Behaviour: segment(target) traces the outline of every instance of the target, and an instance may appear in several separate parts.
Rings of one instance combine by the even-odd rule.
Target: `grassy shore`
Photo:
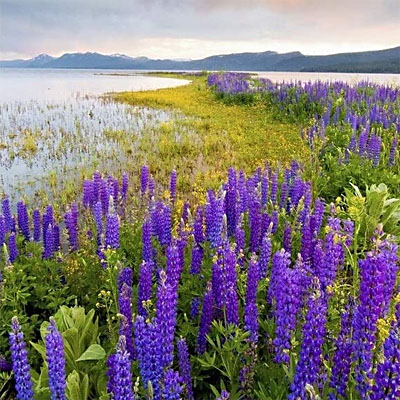
[[[224,104],[216,99],[206,86],[205,77],[174,75],[168,74],[168,77],[190,79],[191,83],[181,87],[151,91],[118,93],[113,97],[118,101],[125,102],[135,106],[143,106],[176,111],[175,117],[153,132],[151,137],[144,136],[139,140],[135,162],[139,165],[146,162],[158,181],[166,181],[166,175],[174,166],[179,172],[179,188],[181,193],[197,192],[210,187],[218,187],[229,165],[250,172],[268,161],[271,165],[286,164],[293,159],[302,160],[308,156],[308,151],[300,138],[298,125],[278,122],[274,117],[272,110],[267,110],[263,104],[241,106]]]

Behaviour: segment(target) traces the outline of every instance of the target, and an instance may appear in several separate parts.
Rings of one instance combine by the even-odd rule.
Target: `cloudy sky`
[[[132,56],[146,56],[154,58],[201,58],[212,54],[236,52],[273,50],[283,52],[298,50],[306,54],[328,54],[337,52],[381,49],[400,45],[400,0],[0,0],[0,59],[27,58],[42,53],[58,56],[66,52],[95,51],[108,54],[123,53]]]

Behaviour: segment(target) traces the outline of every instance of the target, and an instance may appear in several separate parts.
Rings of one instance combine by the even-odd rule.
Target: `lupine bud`
[[[176,192],[177,190],[177,173],[175,169],[173,170],[172,171],[170,177],[170,196],[172,203],[175,203],[177,194]]]

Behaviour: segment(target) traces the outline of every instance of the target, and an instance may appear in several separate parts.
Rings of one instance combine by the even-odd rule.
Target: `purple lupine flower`
[[[277,279],[277,283],[280,289],[276,291],[275,319],[276,321],[276,334],[273,343],[275,347],[275,362],[289,364],[290,358],[291,342],[292,334],[296,328],[298,315],[301,310],[303,303],[303,276],[302,261],[301,258],[297,261],[295,268],[290,268],[288,264],[282,264],[282,268]]]
[[[389,158],[389,165],[392,166],[395,164],[395,160],[398,143],[398,137],[396,134],[393,139],[390,151]]]
[[[396,319],[392,324],[389,334],[383,345],[383,352],[384,358],[382,362],[378,364],[375,376],[375,384],[371,396],[371,400],[378,400],[382,399],[393,400],[400,398],[400,305],[397,303]]]
[[[7,230],[11,232],[15,232],[15,221],[11,213],[10,203],[9,198],[5,197],[2,201],[2,212],[6,222],[7,228]]]
[[[212,289],[216,307],[220,312],[222,309],[224,304],[223,291],[223,276],[222,261],[219,256],[218,259],[213,263],[212,268]]]
[[[46,245],[46,235],[48,227],[51,226],[51,229],[53,229],[53,225],[55,224],[53,207],[50,205],[48,205],[42,219],[43,229],[42,228],[43,234],[43,242],[45,247]]]
[[[150,175],[148,183],[148,187],[149,197],[152,199],[155,193],[155,182],[154,180]]]
[[[195,244],[192,249],[192,256],[190,272],[193,275],[198,275],[201,271],[202,264],[204,251],[202,247],[196,244]]]
[[[236,208],[237,198],[237,174],[235,170],[231,167],[228,171],[228,177],[227,192],[225,198],[225,213],[227,217],[227,224],[228,236],[230,237],[234,236],[236,228],[237,222],[237,212]]]
[[[102,211],[101,202],[99,201],[95,203],[93,211],[94,220],[96,225],[96,238],[98,247],[100,247],[102,242],[101,239],[103,231]]]
[[[291,206],[294,210],[295,209],[297,208],[300,200],[303,196],[304,194],[304,190],[305,186],[303,180],[299,177],[295,177],[294,181],[290,190],[290,198]]]
[[[161,331],[159,325],[154,320],[150,323],[146,323],[144,318],[139,315],[136,319],[134,326],[135,338],[135,344],[137,351],[137,355],[139,362],[140,374],[146,390],[150,381],[152,385],[154,394],[154,400],[161,400],[161,391],[160,382],[162,378],[163,367],[162,360],[163,351]]]
[[[181,400],[181,394],[183,390],[181,383],[182,381],[180,375],[176,372],[170,369],[165,372],[164,380],[163,395],[163,400]]]
[[[108,374],[109,378],[108,387],[108,391],[114,400],[133,400],[134,396],[132,390],[132,385],[131,362],[129,353],[126,348],[126,340],[125,336],[121,335],[116,348],[116,353],[111,356],[108,364],[109,368]]]
[[[225,306],[226,314],[226,320],[227,324],[232,324],[239,325],[239,307],[237,291],[237,283],[236,260],[236,256],[234,251],[227,242],[222,252],[223,256],[222,281],[221,293],[222,297],[222,305]]]
[[[127,197],[129,186],[129,177],[127,173],[123,171],[122,176],[121,193],[122,198],[124,201],[128,198]]]
[[[215,400],[229,400],[230,398],[230,393],[225,390],[222,390],[220,397],[219,397]]]
[[[8,247],[9,257],[10,263],[13,263],[15,261],[19,254],[18,248],[17,246],[16,235],[13,231],[9,236],[8,241],[9,239]]]
[[[172,211],[170,206],[166,205],[162,208],[161,221],[160,230],[161,228],[159,239],[161,245],[167,246],[170,244],[172,237]]]
[[[292,244],[292,230],[290,224],[287,222],[286,222],[283,234],[283,247],[287,253],[291,254]]]
[[[279,205],[281,209],[286,209],[286,205],[288,197],[289,188],[287,182],[283,182],[281,186],[281,190],[280,203]]]
[[[142,257],[143,261],[147,262],[151,262],[153,259],[152,235],[152,233],[151,221],[148,219],[146,219],[143,224],[142,229]]]
[[[133,360],[135,355],[134,350],[132,334],[132,304],[131,306],[132,298],[132,269],[128,267],[122,269],[120,273],[118,278],[119,290],[119,295],[118,299],[119,305],[119,313],[123,316],[120,324],[119,333],[120,336],[125,336],[126,348],[132,360]]]
[[[56,327],[55,320],[51,317],[48,328],[48,332],[45,338],[46,352],[46,359],[48,366],[49,386],[51,394],[51,400],[62,400],[66,399],[66,375],[65,368],[66,364],[64,352],[64,345],[62,336]]]
[[[141,185],[140,187],[141,195],[144,196],[149,185],[149,169],[147,165],[143,165],[141,169],[141,177],[140,181]]]
[[[311,228],[310,219],[308,216],[304,222],[302,229],[301,248],[301,255],[304,261],[305,262],[309,262],[311,258],[312,251],[313,245],[313,240]]]
[[[257,198],[255,196],[251,198],[249,206],[249,212],[250,234],[250,251],[255,252],[258,250],[260,242],[261,228],[261,214],[260,210],[261,206]]]
[[[257,260],[253,257],[249,263],[247,278],[246,292],[244,312],[244,321],[245,329],[250,333],[249,340],[254,343],[257,343],[258,339],[258,327],[259,329],[258,318],[257,296],[259,277],[260,279],[259,266]]]
[[[105,243],[106,247],[112,248],[114,249],[118,249],[120,245],[119,228],[119,220],[117,215],[115,214],[109,214],[107,215],[106,224],[106,228]]]
[[[272,246],[271,240],[269,235],[270,234],[266,233],[263,238],[261,245],[260,255],[259,260],[259,269],[260,279],[264,279],[266,277],[271,256]]]
[[[60,246],[60,229],[58,224],[54,224],[53,229],[53,252],[55,252],[59,250]]]
[[[265,207],[268,201],[269,183],[269,178],[267,173],[264,173],[261,183],[261,203],[262,207]]]
[[[151,299],[152,291],[152,279],[154,267],[153,261],[144,261],[140,267],[138,289],[138,313],[147,319],[148,313],[143,304],[145,302]]]
[[[100,182],[99,197],[101,202],[103,215],[107,215],[109,208],[110,196],[109,191],[107,185],[107,183],[103,178]]]
[[[167,248],[166,261],[166,266],[167,282],[176,290],[177,290],[179,283],[183,265],[182,265],[180,252],[179,248],[176,244],[172,244]]]
[[[177,299],[178,301],[177,284],[174,284],[175,280],[170,281],[174,278],[167,277],[166,272],[162,270],[160,273],[157,296],[156,315],[156,322],[159,326],[161,336],[163,352],[162,357],[162,367],[169,367],[173,361],[174,353],[174,345],[175,329],[177,321]]]
[[[177,341],[178,357],[179,371],[182,378],[182,383],[184,383],[184,387],[185,397],[189,400],[194,400],[193,393],[191,372],[191,367],[189,358],[189,354],[188,347],[186,343],[185,339],[182,338]]]
[[[206,337],[209,333],[213,317],[214,299],[211,282],[209,282],[206,289],[203,299],[202,311],[197,339],[197,352],[202,355],[206,350],[207,345],[207,341]]]
[[[33,387],[28,359],[28,353],[26,348],[26,344],[24,340],[24,336],[18,321],[17,317],[13,317],[11,326],[12,330],[9,335],[10,349],[11,353],[12,367],[15,379],[15,389],[17,393],[17,400],[33,400],[34,396]]]
[[[176,202],[177,190],[177,173],[175,169],[173,169],[170,175],[170,196],[172,203],[174,203]]]
[[[198,207],[196,211],[195,222],[194,220],[193,229],[193,233],[195,241],[197,244],[201,244],[205,241],[203,225],[204,217],[204,208],[202,207]]]
[[[191,306],[190,315],[192,319],[196,319],[199,314],[200,303],[200,298],[197,296],[193,297],[193,298],[191,302]]]
[[[78,208],[76,203],[72,203],[70,211],[66,212],[64,218],[64,219],[68,234],[69,242],[70,247],[72,251],[76,251],[78,248]]]
[[[12,370],[12,363],[7,361],[3,356],[0,356],[0,372],[11,372]]]
[[[113,176],[108,176],[107,180],[108,190],[109,196],[112,196],[114,201],[116,201],[118,200],[119,190],[119,184],[118,179],[111,177]]]
[[[97,171],[95,171],[93,175],[93,202],[96,202],[100,200],[100,189],[102,178],[101,179],[101,174]]]
[[[223,208],[223,203],[224,199],[217,199],[211,189],[208,193],[208,202],[205,209],[206,225],[206,236],[212,248],[217,248],[221,243],[222,238],[223,222],[224,211]]]
[[[44,246],[42,256],[43,259],[48,259],[52,257],[54,250],[54,241],[53,228],[51,225],[47,226],[45,232],[46,232],[44,238],[43,236]]]
[[[236,229],[235,235],[236,243],[236,255],[238,258],[238,264],[243,267],[244,260],[245,240],[245,233],[243,228],[242,227],[242,221],[241,221],[237,224]]]
[[[21,201],[20,200],[17,204],[17,218],[18,226],[19,230],[24,237],[26,241],[30,241],[30,234],[29,221],[28,212],[25,204]]]
[[[281,273],[281,271],[285,271],[290,264],[290,255],[284,249],[280,249],[282,250],[276,252],[273,257],[269,288],[268,291],[268,301],[271,305],[276,299],[277,290],[279,290],[278,285],[278,278]]]
[[[272,175],[271,180],[271,187],[270,198],[273,204],[275,205],[277,200],[278,182],[278,173],[276,172]]]
[[[370,158],[373,162],[373,164],[376,168],[378,165],[380,160],[381,146],[381,138],[378,136],[373,134],[370,139],[368,145],[368,154]]]
[[[380,246],[381,255],[384,261],[386,268],[386,282],[384,288],[384,311],[385,315],[388,312],[394,290],[396,282],[398,269],[399,269],[398,262],[398,245],[391,241],[394,239],[390,236],[387,240],[383,241]]]
[[[386,277],[385,258],[381,253],[377,247],[366,254],[366,258],[359,260],[360,275],[361,275],[359,304],[356,308],[353,320],[353,329],[354,359],[356,363],[355,370],[356,387],[362,398],[366,398],[371,389],[370,381],[373,377],[372,369],[373,351],[377,329],[377,322],[384,310],[385,292]]]
[[[312,215],[312,224],[311,228],[314,235],[318,235],[321,229],[324,216],[325,206],[325,205],[324,201],[318,198],[315,201],[314,207],[314,211]]]
[[[239,177],[237,185],[237,188],[239,196],[238,212],[239,214],[243,213],[247,210],[248,204],[248,196],[246,184],[246,178],[244,172],[241,170],[239,173]]]
[[[317,289],[315,293],[310,296],[308,303],[308,310],[305,319],[305,323],[303,327],[303,339],[294,378],[290,388],[292,390],[287,400],[296,400],[299,398],[307,398],[306,385],[308,384],[312,386],[317,382],[320,377],[322,364],[322,349],[325,339],[328,302],[327,297]]]
[[[83,182],[83,204],[85,208],[89,208],[88,207],[93,205],[94,203],[95,198],[94,191],[94,182],[91,180],[85,179]]]
[[[335,351],[332,362],[333,362],[331,378],[330,383],[330,387],[336,390],[337,394],[346,399],[346,392],[351,366],[351,357],[353,348],[352,339],[352,315],[353,311],[351,301],[346,304],[346,308],[342,314],[341,319],[341,329],[335,343]]]
[[[6,239],[7,229],[8,231],[6,221],[3,215],[0,214],[0,247],[2,247],[5,242]]]
[[[37,209],[36,208],[33,212],[33,240],[37,242],[40,241],[41,231],[41,215],[39,210]]]
[[[339,266],[343,263],[344,259],[344,253],[343,244],[336,240],[336,235],[337,236],[339,232],[334,230],[336,229],[333,224],[337,222],[340,224],[340,220],[336,218],[330,217],[329,220],[329,226],[331,230],[326,236],[324,240],[324,247],[322,259],[320,261],[322,265],[318,272],[318,277],[320,281],[321,287],[322,290],[326,290],[327,287],[332,285],[335,279]]]
[[[352,245],[354,237],[354,222],[350,220],[344,220],[343,222],[343,226],[344,232],[346,236],[345,243],[346,246],[349,247]]]

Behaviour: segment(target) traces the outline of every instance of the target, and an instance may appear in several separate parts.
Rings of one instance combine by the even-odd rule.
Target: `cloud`
[[[400,37],[400,13],[399,0],[180,0],[0,0],[0,58],[33,56],[42,52],[58,55],[67,51],[99,51],[105,53],[123,52],[133,56],[144,55],[155,57],[185,57],[198,58],[212,54],[239,51],[259,51],[268,50],[285,51],[298,50],[311,54],[383,48],[397,45],[396,38]]]

